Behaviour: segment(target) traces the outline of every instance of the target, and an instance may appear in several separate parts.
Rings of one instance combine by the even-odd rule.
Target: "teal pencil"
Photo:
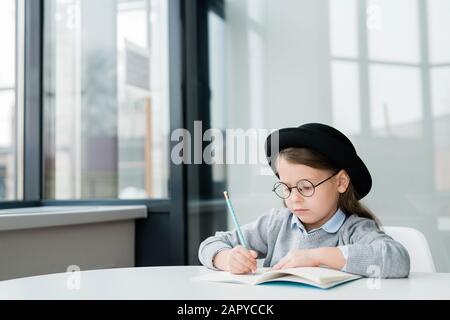
[[[240,241],[243,246],[248,249],[249,248],[246,241],[244,236],[242,232],[235,213],[229,197],[227,191],[224,191],[224,196],[228,207],[233,219],[238,235]]]

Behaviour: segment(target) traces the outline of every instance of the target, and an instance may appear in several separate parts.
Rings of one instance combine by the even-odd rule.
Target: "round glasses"
[[[339,173],[339,170],[331,176],[322,181],[315,185],[310,181],[306,179],[303,179],[297,182],[296,186],[290,187],[286,184],[280,181],[275,184],[272,191],[279,197],[282,199],[286,199],[290,197],[292,189],[296,188],[301,195],[305,197],[309,197],[313,196],[315,192],[315,188],[327,181]]]

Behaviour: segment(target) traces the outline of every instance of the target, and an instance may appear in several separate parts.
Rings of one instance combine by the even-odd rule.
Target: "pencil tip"
[[[226,199],[228,199],[228,195],[227,191],[225,191],[223,192]]]

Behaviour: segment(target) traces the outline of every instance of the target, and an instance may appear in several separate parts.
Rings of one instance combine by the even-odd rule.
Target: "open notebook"
[[[215,271],[201,276],[195,277],[192,279],[216,282],[225,282],[247,284],[252,285],[256,285],[269,282],[278,281],[296,282],[314,286],[325,289],[330,288],[339,284],[360,278],[362,276],[355,275],[332,269],[323,267],[298,267],[279,270],[271,270],[271,268],[260,268],[254,273],[238,275],[223,271]]]

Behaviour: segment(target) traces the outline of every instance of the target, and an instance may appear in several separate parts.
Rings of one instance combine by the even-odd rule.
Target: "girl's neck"
[[[307,232],[308,232],[311,230],[319,228],[322,226],[334,216],[338,209],[337,208],[333,210],[330,210],[330,213],[318,221],[312,224],[307,224],[303,223],[304,226]]]

